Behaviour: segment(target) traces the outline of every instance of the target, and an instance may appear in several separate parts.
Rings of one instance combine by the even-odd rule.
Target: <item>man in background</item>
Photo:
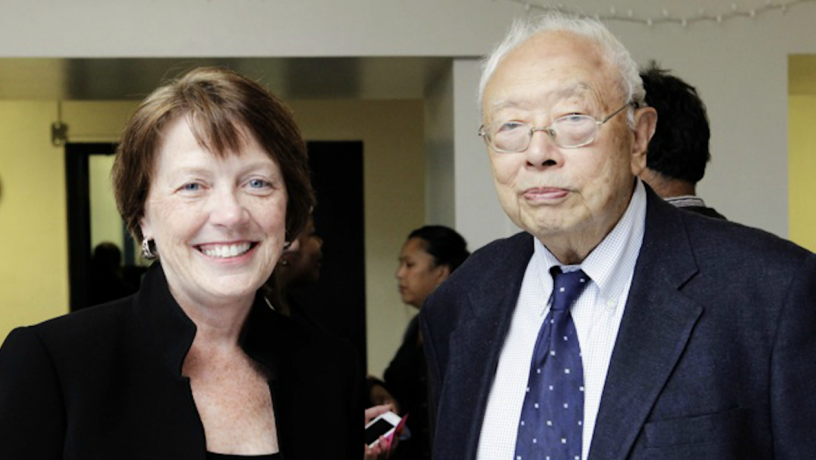
[[[705,106],[694,87],[657,66],[656,62],[652,61],[647,69],[640,73],[646,93],[646,103],[657,110],[658,116],[656,131],[648,146],[647,166],[640,176],[658,195],[674,206],[714,218],[725,219],[725,217],[712,208],[706,206],[705,202],[696,195],[696,184],[704,177],[706,165],[711,157],[709,150],[710,130]]]

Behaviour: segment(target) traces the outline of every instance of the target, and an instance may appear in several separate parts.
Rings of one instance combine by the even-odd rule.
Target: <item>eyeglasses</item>
[[[542,131],[548,134],[551,140],[559,147],[569,149],[579,148],[590,144],[596,140],[601,126],[629,106],[637,108],[637,103],[628,102],[601,121],[591,116],[574,114],[561,117],[553,121],[549,126],[538,128],[533,127],[523,122],[517,121],[499,122],[480,127],[478,134],[485,140],[486,144],[498,153],[518,153],[523,152],[529,147],[533,134],[537,131]]]

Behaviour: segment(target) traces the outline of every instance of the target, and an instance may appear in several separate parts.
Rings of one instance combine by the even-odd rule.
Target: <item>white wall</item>
[[[456,144],[454,138],[453,71],[452,66],[434,82],[425,95],[425,133],[425,162],[426,192],[425,197],[426,223],[430,224],[445,225],[456,229],[455,177],[450,173],[455,167],[455,156],[454,151]]]
[[[707,105],[712,131],[711,151],[712,161],[698,190],[707,202],[731,219],[768,230],[782,236],[788,236],[787,101],[787,56],[793,53],[816,53],[816,2],[790,9],[787,14],[773,12],[754,19],[740,18],[721,24],[700,24],[685,30],[677,26],[648,28],[640,26],[614,27],[641,63],[653,57],[696,87]]]

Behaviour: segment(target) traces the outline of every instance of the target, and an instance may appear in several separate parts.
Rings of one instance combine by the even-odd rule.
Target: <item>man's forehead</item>
[[[524,93],[540,98],[544,95],[553,100],[580,97],[595,99],[612,89],[615,85],[615,73],[606,60],[599,44],[588,38],[569,32],[544,32],[533,37],[506,55],[499,64],[486,86],[483,109],[488,110],[496,110],[500,105],[525,103],[514,99],[530,99]]]
[[[599,102],[600,91],[596,83],[584,81],[568,81],[536,96],[526,92],[515,94],[511,88],[504,88],[505,91],[497,91],[495,95],[484,100],[486,113],[492,113],[505,109],[518,109],[529,110],[541,108],[542,103],[551,106],[561,101],[572,100],[590,104]]]

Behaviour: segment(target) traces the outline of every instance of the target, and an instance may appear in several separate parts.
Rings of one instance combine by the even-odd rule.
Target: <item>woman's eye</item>
[[[201,189],[200,184],[196,183],[188,183],[183,186],[183,190],[188,191],[197,191]]]
[[[271,184],[268,182],[264,180],[258,179],[253,179],[249,181],[249,185],[251,188],[258,189],[269,187]]]
[[[251,179],[247,184],[251,189],[258,190],[269,188],[272,186],[272,183],[268,181],[261,179]]]

